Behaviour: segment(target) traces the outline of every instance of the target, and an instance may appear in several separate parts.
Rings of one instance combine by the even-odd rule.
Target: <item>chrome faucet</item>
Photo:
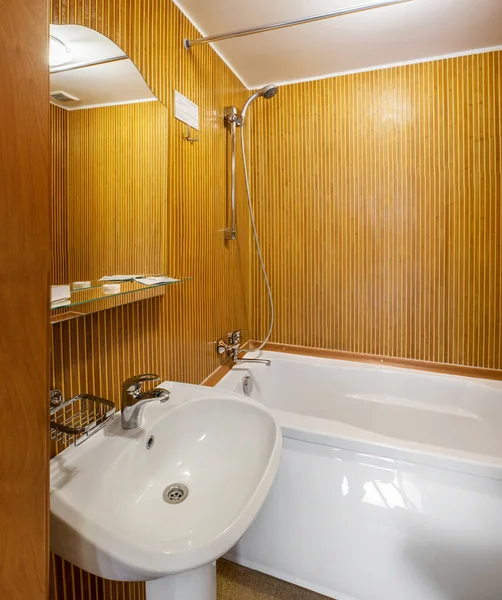
[[[232,352],[232,358],[235,363],[259,363],[264,364],[267,366],[271,366],[271,360],[267,359],[253,358],[240,358],[238,357],[240,350],[235,348]]]
[[[241,331],[237,330],[228,333],[228,342],[226,342],[222,339],[218,340],[217,345],[217,350],[218,354],[222,355],[226,353],[231,356],[233,361],[236,363],[261,363],[267,366],[271,366],[271,361],[267,359],[251,358],[239,358],[239,354],[241,351],[240,345],[241,339]]]
[[[122,386],[121,403],[121,419],[122,429],[129,430],[139,427],[143,424],[143,412],[146,404],[155,401],[166,402],[170,397],[170,392],[163,389],[154,389],[147,392],[142,392],[142,386],[144,381],[160,381],[160,377],[155,374],[143,374],[126,379]]]

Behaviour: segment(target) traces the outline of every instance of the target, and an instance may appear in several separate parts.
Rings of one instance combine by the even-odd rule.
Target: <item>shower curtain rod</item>
[[[184,46],[186,50],[190,50],[192,46],[202,45],[202,44],[251,35],[295,26],[327,19],[389,6],[410,2],[414,0],[387,0],[383,1],[371,2],[309,17],[306,17],[294,20],[286,21],[254,28],[243,29],[223,34],[217,34],[199,38],[194,40],[184,39]]]

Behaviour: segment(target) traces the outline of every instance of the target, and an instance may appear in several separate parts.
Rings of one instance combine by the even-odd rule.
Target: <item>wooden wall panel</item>
[[[167,109],[160,101],[73,111],[67,111],[51,103],[52,266],[52,284],[62,284],[78,281],[98,279],[104,275],[123,273],[162,273],[166,271],[168,176]],[[156,288],[132,295],[124,295],[78,306],[72,312],[87,314],[164,294],[164,288]],[[66,310],[51,311],[51,319],[64,318]]]
[[[276,303],[276,321],[272,342],[489,368],[502,369],[502,266],[501,253],[502,53],[496,52],[363,73],[282,87],[274,100],[257,102],[248,117],[251,128],[253,193],[263,250]],[[268,304],[257,262],[253,260],[253,294],[250,306],[260,308],[253,313],[253,334],[263,340],[268,322]]]
[[[53,225],[53,284],[98,279],[104,275],[122,273],[163,273],[166,269],[167,220],[168,198],[168,110],[160,101],[74,111],[70,112],[51,104]],[[96,303],[86,307],[91,313],[96,310]]]
[[[168,191],[167,108],[159,101],[73,111],[67,116],[68,130],[67,140],[68,164],[67,182],[68,264],[69,281],[91,280],[119,273],[143,273],[152,274],[164,272]]]
[[[2,414],[0,425],[0,597],[4,600],[46,600],[48,592],[48,458],[49,385],[48,376],[49,336],[47,316],[49,299],[50,252],[49,139],[49,94],[47,72],[47,5],[45,0],[22,2],[15,0],[0,0],[0,220],[2,227],[0,238],[0,319],[1,324],[0,349],[0,407]]]
[[[162,377],[199,383],[221,363],[214,342],[232,328],[249,328],[246,312],[247,237],[244,228],[238,243],[225,243],[222,232],[226,224],[227,206],[227,141],[223,121],[223,108],[230,104],[242,105],[249,94],[209,46],[190,53],[183,50],[183,37],[197,37],[196,31],[170,0],[52,0],[51,18],[53,23],[76,23],[92,27],[111,38],[129,54],[158,98],[168,107],[168,195],[166,207],[167,242],[165,252],[166,270],[170,273],[192,276],[194,281],[167,288],[165,296],[126,305],[53,326],[52,379],[53,386],[62,388],[67,396],[87,391],[119,402],[120,384],[129,375],[145,372],[158,372]],[[53,556],[51,600],[140,600],[144,598],[144,585],[106,582],[82,572]],[[172,117],[173,88],[199,103],[201,120],[200,142],[193,145],[183,141],[186,129]],[[244,210],[242,189],[238,196],[240,213]]]
[[[67,205],[68,195],[67,191],[68,147],[68,120],[69,112],[52,104],[50,108],[51,153],[51,185],[52,207],[52,274],[51,281],[53,285],[64,285],[71,281],[68,271],[68,220]]]

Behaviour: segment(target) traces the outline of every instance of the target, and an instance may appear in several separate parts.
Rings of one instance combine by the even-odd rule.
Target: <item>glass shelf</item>
[[[191,277],[184,277],[173,281],[155,285],[145,285],[135,281],[106,281],[96,280],[92,281],[90,287],[75,290],[71,289],[70,294],[70,300],[67,304],[51,307],[51,312],[71,309],[77,306],[98,301],[108,300],[129,294],[144,292],[161,289],[171,285],[191,280]],[[120,284],[120,291],[116,293],[105,293],[102,288],[104,284]],[[145,294],[147,298],[149,294]]]
[[[133,283],[134,281],[133,279],[127,280],[119,280],[121,279],[114,280],[110,279],[106,280],[99,279],[90,281],[90,286],[83,288],[74,288],[75,283],[70,284],[70,293],[85,291],[101,287],[106,284],[116,284]],[[164,275],[160,274],[149,274],[136,277],[135,279],[139,278],[154,277],[160,277]],[[186,279],[178,279],[175,281],[169,282],[165,284],[159,284],[162,285],[168,285],[172,283],[177,283]],[[146,286],[140,283],[145,288],[152,287],[156,286]]]

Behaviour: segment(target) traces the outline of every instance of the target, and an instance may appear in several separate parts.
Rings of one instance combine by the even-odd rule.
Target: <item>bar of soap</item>
[[[120,284],[103,284],[102,289],[104,294],[115,294],[120,293],[121,288]]]
[[[88,288],[91,286],[91,282],[89,281],[78,281],[73,283],[73,289],[76,290]]]

